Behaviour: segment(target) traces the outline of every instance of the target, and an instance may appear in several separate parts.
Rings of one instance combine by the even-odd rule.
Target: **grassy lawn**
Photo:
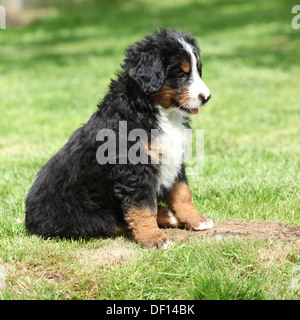
[[[66,141],[72,132],[88,119],[107,90],[109,81],[120,68],[125,47],[161,26],[192,32],[200,45],[203,58],[203,77],[212,94],[212,100],[192,120],[192,127],[205,129],[205,164],[203,174],[190,178],[194,202],[200,211],[218,221],[236,218],[282,222],[296,226],[300,225],[299,183],[300,179],[300,90],[300,31],[291,28],[291,9],[296,2],[284,0],[250,1],[186,0],[147,1],[111,0],[107,1],[86,1],[70,5],[59,5],[40,10],[38,19],[25,26],[8,27],[0,32],[0,264],[6,271],[6,289],[0,289],[0,299],[299,299],[300,290],[290,286],[300,263],[299,244],[270,239],[191,240],[164,251],[142,249],[139,245],[126,238],[67,241],[57,239],[45,240],[27,234],[24,224],[24,199],[39,169]]]

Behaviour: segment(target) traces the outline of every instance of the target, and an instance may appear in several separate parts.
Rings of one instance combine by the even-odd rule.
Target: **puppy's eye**
[[[179,78],[183,79],[187,79],[189,75],[190,74],[182,71],[179,73]]]

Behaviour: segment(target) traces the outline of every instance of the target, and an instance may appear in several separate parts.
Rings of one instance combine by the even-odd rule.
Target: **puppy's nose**
[[[199,99],[203,105],[204,104],[207,103],[211,97],[211,94],[210,94],[206,96],[203,94],[199,94]]]

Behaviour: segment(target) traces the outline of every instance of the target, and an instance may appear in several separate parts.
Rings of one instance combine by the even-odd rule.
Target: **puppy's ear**
[[[135,56],[128,64],[129,70],[128,72],[131,78],[135,80],[138,84],[144,93],[148,94],[156,92],[160,89],[163,83],[164,77],[164,72],[162,62],[160,58],[156,56],[149,53],[143,53],[139,54],[135,54]]]

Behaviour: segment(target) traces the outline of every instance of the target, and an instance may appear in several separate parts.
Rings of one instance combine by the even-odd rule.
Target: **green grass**
[[[18,236],[13,239],[7,238],[1,241],[1,255],[10,283],[7,289],[0,292],[0,296],[4,299],[164,299],[279,299],[295,299],[299,297],[295,289],[290,288],[294,276],[290,267],[300,262],[296,246],[271,240],[226,240],[218,241],[213,239],[204,241],[195,240],[182,244],[177,244],[166,251],[144,250],[138,245],[123,238],[85,241],[43,240],[36,237],[26,238]]]
[[[203,77],[212,94],[212,100],[192,121],[193,128],[203,128],[205,133],[205,164],[203,174],[190,178],[194,201],[199,210],[217,220],[237,218],[283,222],[300,226],[299,179],[300,144],[299,79],[300,31],[291,29],[291,7],[297,3],[285,0],[253,1],[182,0],[154,1],[86,1],[82,3],[59,5],[45,10],[45,14],[30,25],[0,30],[0,113],[0,264],[6,268],[6,290],[0,290],[0,299],[265,299],[299,299],[299,291],[290,288],[294,267],[300,264],[299,249],[295,244],[269,240],[194,240],[165,251],[145,250],[130,240],[122,238],[69,241],[56,239],[46,240],[29,236],[24,228],[24,200],[38,170],[66,141],[72,132],[88,119],[107,90],[110,78],[119,70],[125,47],[161,26],[170,27],[191,32],[201,46],[204,66]]]

